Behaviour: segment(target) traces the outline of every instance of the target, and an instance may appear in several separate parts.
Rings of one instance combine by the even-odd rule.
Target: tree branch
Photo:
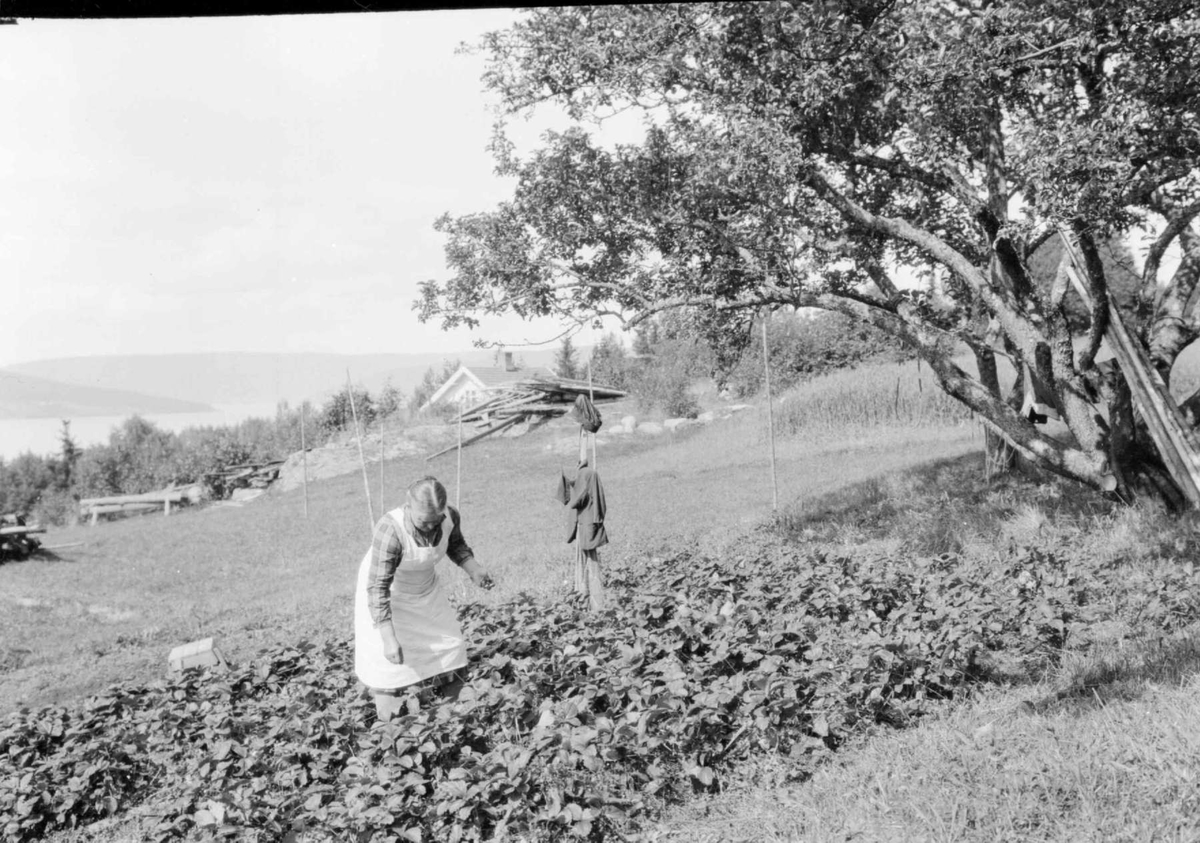
[[[984,142],[983,157],[985,169],[988,199],[986,207],[992,218],[991,223],[994,228],[988,231],[989,239],[994,239],[999,229],[1003,227],[1008,218],[1008,192],[1005,161],[1005,156],[1000,109],[994,103],[990,103],[986,115],[983,142]]]
[[[845,159],[850,163],[885,172],[897,178],[908,180],[939,191],[943,191],[952,194],[969,210],[974,210],[982,204],[980,198],[973,193],[968,182],[950,167],[941,174],[933,173],[913,165],[902,158],[894,159],[873,154],[859,153]]]
[[[810,168],[802,173],[803,182],[847,220],[868,230],[887,235],[917,247],[927,253],[965,282],[999,321],[1011,340],[1032,360],[1034,346],[1033,333],[1028,322],[1020,313],[1011,293],[1002,287],[993,287],[983,273],[964,256],[934,235],[913,226],[905,220],[878,216],[868,211],[838,191],[816,169]]]
[[[1182,208],[1175,207],[1170,201],[1163,198],[1154,203],[1155,208],[1167,218],[1167,225],[1148,251],[1143,272],[1139,297],[1138,313],[1143,319],[1152,312],[1157,293],[1157,277],[1163,256],[1173,241],[1183,233],[1200,213],[1200,199]]]
[[[1155,309],[1148,334],[1148,345],[1151,358],[1164,380],[1169,382],[1170,372],[1179,354],[1200,336],[1200,317],[1197,313],[1195,300],[1197,289],[1200,285],[1200,236],[1192,236],[1186,228],[1179,237],[1185,248],[1183,257],[1171,283]]]
[[[1077,368],[1082,371],[1090,369],[1108,328],[1111,315],[1109,305],[1108,291],[1103,264],[1094,240],[1084,221],[1077,218],[1072,224],[1084,261],[1086,274],[1091,300],[1091,322],[1089,329],[1087,346],[1079,355]]]
[[[1054,226],[1050,226],[1033,237],[1028,242],[1024,251],[1024,257],[1027,259],[1037,252],[1038,249],[1060,232]]]
[[[841,312],[873,325],[903,340],[918,351],[934,370],[944,391],[976,412],[990,428],[1012,446],[1029,458],[1042,463],[1055,473],[1101,488],[1111,485],[1107,463],[1103,458],[1091,458],[1085,453],[1039,433],[1035,426],[997,396],[983,383],[967,374],[951,360],[950,353],[940,340],[948,338],[962,339],[926,323],[914,324],[900,315],[875,308],[867,308],[836,297],[812,296],[796,303]]]

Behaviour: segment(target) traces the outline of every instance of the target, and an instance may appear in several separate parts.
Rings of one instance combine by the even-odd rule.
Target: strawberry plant
[[[352,644],[343,634],[270,651],[247,663],[217,672],[193,672],[149,686],[120,685],[76,708],[54,707],[11,714],[0,727],[0,835],[16,843],[152,803],[160,841],[202,836],[247,839],[487,841],[504,832],[544,840],[599,840],[633,833],[666,804],[721,785],[732,763],[751,752],[784,753],[804,772],[866,724],[907,722],[985,676],[978,654],[1004,650],[1035,666],[1088,643],[1089,626],[1115,616],[1146,629],[1171,630],[1200,617],[1195,567],[1177,564],[1150,576],[1072,556],[1069,548],[1011,548],[987,563],[946,555],[930,559],[810,555],[770,537],[757,537],[735,555],[716,557],[685,550],[669,560],[609,566],[613,609],[590,614],[574,598],[548,603],[521,598],[501,606],[466,605],[459,611],[472,642],[472,698],[437,705],[426,690],[409,691],[415,712],[383,724],[351,674]]]

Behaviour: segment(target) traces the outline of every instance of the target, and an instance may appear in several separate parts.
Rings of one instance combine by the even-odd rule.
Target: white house
[[[473,366],[461,365],[433,394],[420,409],[424,410],[441,404],[449,403],[464,407],[479,403],[486,400],[485,392],[512,387],[518,382],[538,377],[551,378],[556,377],[550,369],[543,367],[520,368],[514,364],[512,352],[504,352],[504,366]]]

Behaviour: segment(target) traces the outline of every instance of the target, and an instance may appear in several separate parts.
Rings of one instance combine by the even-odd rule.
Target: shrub
[[[202,479],[204,475],[232,465],[283,458],[301,447],[301,415],[307,416],[306,439],[308,446],[320,445],[331,435],[324,427],[341,414],[351,417],[345,391],[333,399],[323,414],[315,414],[308,402],[294,410],[281,401],[273,418],[250,418],[232,426],[187,428],[179,434],[161,429],[149,421],[133,415],[114,428],[105,444],[79,449],[71,438],[67,421],[62,425],[60,457],[41,457],[28,453],[9,461],[0,460],[0,513],[17,512],[35,513],[43,524],[61,524],[77,516],[74,502],[80,498],[142,493]],[[369,422],[376,416],[368,393],[355,392],[361,416]]]
[[[120,494],[122,490],[122,470],[115,451],[110,445],[97,445],[85,449],[76,465],[75,486],[81,497],[97,497]]]
[[[0,459],[0,514],[31,512],[44,492],[53,486],[55,477],[48,460],[30,453],[26,453],[7,463]]]
[[[318,426],[327,436],[335,434],[354,427],[356,417],[360,429],[365,430],[375,419],[376,411],[373,399],[365,389],[354,389],[352,403],[350,390],[344,390],[334,394],[322,408],[318,420]]]
[[[841,314],[821,312],[814,315],[780,313],[773,316],[768,327],[772,389],[783,390],[801,381],[839,369],[853,368],[866,362],[905,359],[909,356],[890,337],[871,327],[853,321]],[[761,330],[755,330],[750,342],[734,366],[719,377],[736,396],[743,397],[757,394],[764,385],[764,372]]]
[[[668,417],[695,418],[700,414],[700,408],[696,398],[692,393],[686,380],[678,380],[670,385],[662,403],[663,409]]]
[[[379,417],[384,418],[389,418],[397,414],[404,405],[403,392],[389,381],[384,386],[380,392],[376,406]]]
[[[684,338],[670,338],[657,342],[651,355],[636,359],[629,378],[631,392],[643,410],[661,409],[670,416],[695,417],[699,412],[699,407],[690,389],[696,378],[707,376],[709,361],[708,349],[700,341]]]
[[[568,379],[575,379],[581,377],[582,370],[578,360],[578,355],[570,336],[564,336],[554,360],[554,371],[560,377]]]
[[[42,493],[32,510],[35,522],[42,525],[72,526],[78,523],[79,515],[78,498],[70,492],[62,490],[51,489]]]
[[[632,366],[624,347],[619,338],[614,333],[607,333],[593,349],[589,362],[594,383],[625,390],[630,386]]]
[[[440,372],[431,366],[426,371],[421,382],[415,388],[412,396],[409,401],[410,412],[414,414],[420,412],[424,405],[443,384],[461,367],[460,360],[443,360],[442,368]]]

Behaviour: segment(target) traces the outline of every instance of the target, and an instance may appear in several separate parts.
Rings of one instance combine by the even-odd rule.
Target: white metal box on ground
[[[226,662],[221,652],[214,644],[214,639],[210,637],[178,646],[171,651],[168,658],[169,672],[176,673],[193,667],[226,666]]]

